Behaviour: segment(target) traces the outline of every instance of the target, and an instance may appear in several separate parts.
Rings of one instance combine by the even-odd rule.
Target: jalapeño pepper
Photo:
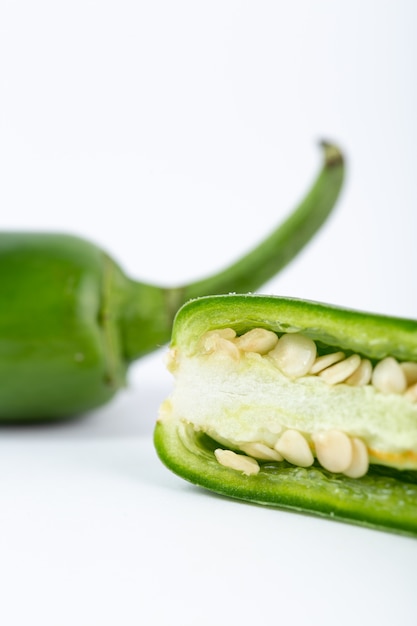
[[[207,294],[254,290],[271,277],[292,259],[322,225],[333,208],[342,186],[344,171],[342,155],[334,146],[323,144],[324,163],[312,188],[296,210],[261,244],[227,269],[215,275],[194,283],[176,288],[166,288],[135,281],[126,276],[118,264],[96,245],[70,235],[15,232],[0,234],[0,421],[45,420],[71,416],[106,403],[125,383],[126,373],[131,362],[169,341],[174,316],[179,307],[190,298]]]
[[[163,403],[155,432],[155,444],[161,460],[179,476],[216,492],[247,501],[315,514],[371,527],[417,536],[417,321],[347,310],[318,303],[285,298],[254,295],[227,295],[195,299],[180,309],[174,323],[168,366],[175,378],[174,394]]]

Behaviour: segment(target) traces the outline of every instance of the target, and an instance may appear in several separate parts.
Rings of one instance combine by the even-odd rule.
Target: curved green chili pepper
[[[279,297],[230,295],[200,298],[189,302],[179,310],[174,323],[168,367],[176,379],[173,394],[163,405],[155,431],[155,445],[161,460],[181,477],[222,494],[252,502],[306,512],[363,525],[417,536],[417,321],[352,311],[317,303]]]
[[[342,186],[344,171],[342,155],[334,146],[324,143],[324,164],[311,190],[295,212],[262,243],[230,268],[206,279],[178,288],[165,288],[135,281],[127,277],[116,263],[103,251],[91,243],[70,235],[29,233],[0,233],[0,421],[51,419],[70,416],[103,404],[125,383],[126,372],[130,363],[169,341],[174,316],[179,307],[190,298],[207,294],[256,289],[288,263],[316,232],[332,210]]]

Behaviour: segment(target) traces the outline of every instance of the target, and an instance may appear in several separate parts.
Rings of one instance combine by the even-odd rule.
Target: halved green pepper
[[[71,416],[106,403],[125,383],[126,373],[130,363],[169,341],[173,318],[180,305],[189,299],[200,295],[256,289],[288,263],[311,238],[330,214],[341,189],[344,173],[343,158],[338,149],[328,144],[323,144],[324,164],[311,190],[292,215],[255,249],[224,271],[200,281],[176,288],[167,288],[131,280],[108,255],[94,244],[73,236],[50,233],[0,233],[0,422],[13,422],[36,420],[48,420]]]
[[[180,309],[174,323],[168,366],[175,378],[174,391],[162,406],[155,432],[155,443],[158,454],[167,467],[185,479],[219,493],[246,501],[314,514],[370,527],[417,536],[417,321],[360,312],[302,300],[254,295],[227,295],[195,299]]]

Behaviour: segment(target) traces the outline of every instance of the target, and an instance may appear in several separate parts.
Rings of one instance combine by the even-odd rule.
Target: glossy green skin
[[[328,472],[316,463],[310,468],[295,467],[287,463],[260,462],[261,470],[257,475],[247,476],[218,464],[213,453],[218,444],[202,433],[196,433],[192,427],[168,419],[157,422],[154,439],[158,454],[167,467],[188,481],[225,495],[250,502],[313,514],[378,529],[417,536],[417,472],[397,470],[380,466],[372,466],[366,476],[356,479]],[[256,326],[280,332],[297,330],[323,343],[359,353],[365,357],[380,359],[390,354],[404,360],[417,360],[417,322],[347,310],[317,303],[278,297],[230,295],[197,299],[187,304],[178,312],[174,325],[172,343],[186,353],[192,354],[197,348],[197,342],[204,332],[218,328],[232,327],[240,334]]]
[[[52,420],[74,416],[108,402],[125,383],[127,370],[131,362],[145,355],[169,340],[173,315],[166,289],[129,279],[115,262],[103,251],[92,243],[75,236],[51,233],[0,232],[0,422],[5,423]]]
[[[109,400],[124,378],[124,369],[118,354],[117,336],[113,337],[112,321],[106,320],[106,274],[117,269],[106,255],[95,246],[75,237],[60,235],[36,235],[24,233],[8,233],[0,236],[0,419],[4,421],[49,419],[69,416]]]
[[[200,336],[209,330],[228,327],[234,328],[239,335],[255,326],[267,328],[279,333],[291,331],[301,332],[316,341],[348,351],[358,353],[371,359],[380,359],[390,355],[402,360],[417,361],[417,321],[351,310],[316,302],[280,297],[246,294],[248,295],[229,295],[198,298],[184,305],[177,313],[173,327],[171,345],[181,345],[182,349],[193,352]]]
[[[294,467],[285,462],[275,463],[260,462],[261,470],[257,475],[246,476],[220,465],[214,455],[214,450],[220,446],[208,437],[189,429],[182,429],[174,422],[167,421],[156,424],[154,436],[155,447],[162,462],[172,471],[187,481],[223,495],[256,504],[305,513],[368,527],[417,537],[417,473],[410,471],[403,472],[372,465],[367,475],[359,479],[351,479],[341,475],[328,472],[317,464],[309,468]]]

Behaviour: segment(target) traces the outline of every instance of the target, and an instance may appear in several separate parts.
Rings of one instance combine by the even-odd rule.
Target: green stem
[[[168,342],[170,338],[173,320],[178,309],[188,300],[206,295],[223,294],[231,292],[246,293],[258,289],[289,263],[317,232],[332,211],[342,187],[345,169],[343,155],[337,147],[322,141],[324,161],[320,172],[308,194],[292,214],[263,241],[240,259],[227,268],[213,275],[190,284],[174,288],[163,288],[130,281],[123,312],[123,341],[127,360],[133,360]]]
[[[313,187],[295,211],[268,237],[246,255],[226,269],[215,275],[188,285],[184,287],[183,292],[185,300],[206,295],[212,295],[233,291],[237,293],[245,293],[257,289],[273,277],[297,255],[324,223],[331,211],[337,199],[342,185],[344,172],[343,159],[340,151],[335,147],[323,142],[324,156],[324,165]]]

